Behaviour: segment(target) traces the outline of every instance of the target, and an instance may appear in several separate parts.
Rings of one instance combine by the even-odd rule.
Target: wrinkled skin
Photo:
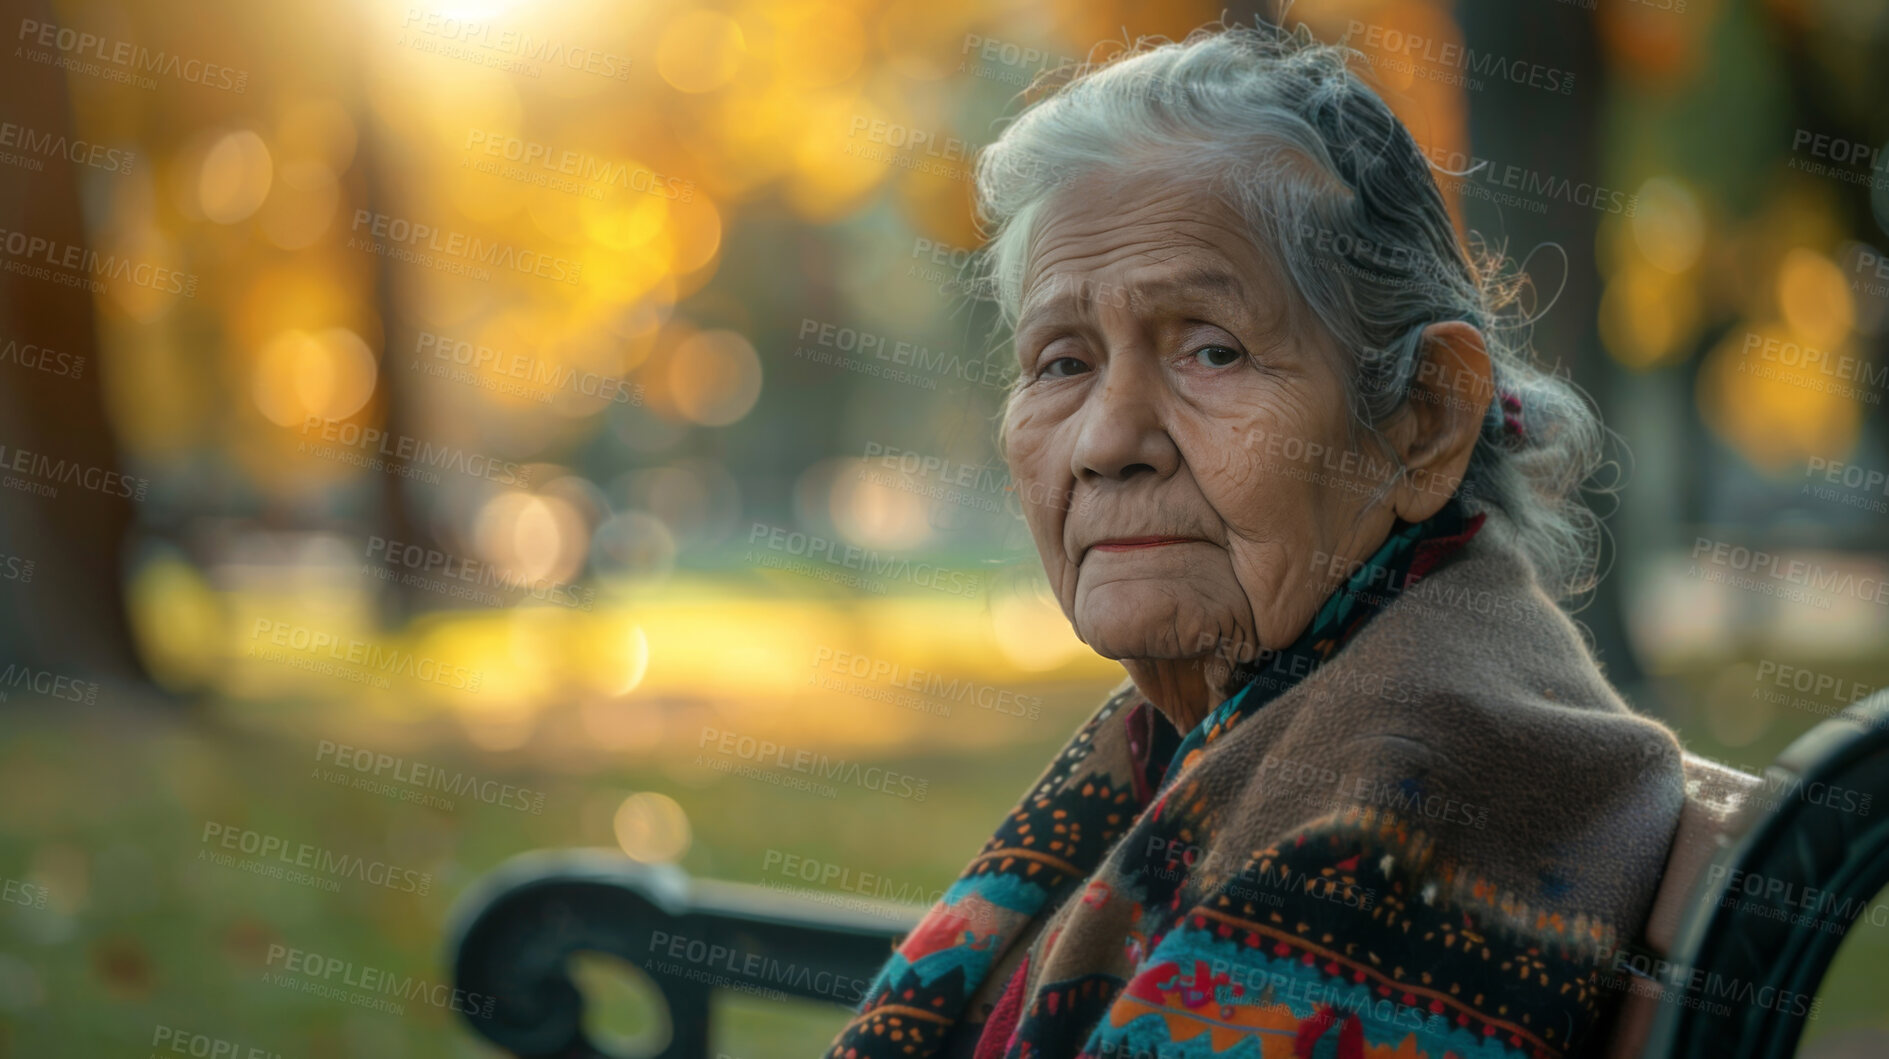
[[[1416,522],[1439,511],[1467,466],[1489,395],[1489,364],[1479,331],[1462,322],[1435,323],[1425,330],[1426,354],[1444,370],[1424,382],[1438,399],[1414,400],[1380,428],[1384,442],[1354,429],[1347,406],[1344,355],[1274,265],[1251,242],[1237,213],[1194,184],[1156,173],[1094,178],[1066,189],[1046,204],[1029,246],[1016,343],[1022,381],[1006,413],[1005,452],[1048,580],[1079,637],[1101,655],[1121,661],[1141,692],[1184,732],[1227,696],[1232,662],[1294,641],[1332,590],[1385,540],[1397,517]],[[1331,454],[1307,458],[1310,443]]]

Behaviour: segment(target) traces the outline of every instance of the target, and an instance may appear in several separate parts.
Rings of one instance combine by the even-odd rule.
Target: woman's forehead
[[[1238,214],[1203,182],[1156,173],[1140,177],[1122,177],[1075,186],[1045,202],[1032,227],[1019,306],[1022,314],[1114,297],[1119,302],[1155,304],[1248,298],[1275,285],[1278,277]]]

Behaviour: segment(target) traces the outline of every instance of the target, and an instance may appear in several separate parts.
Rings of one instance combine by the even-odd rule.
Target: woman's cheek
[[[1006,458],[1013,461],[1025,459],[1028,453],[1041,446],[1045,416],[1045,411],[1042,400],[1027,391],[1013,398],[1007,416],[1004,433],[1007,440],[1006,449]]]
[[[1061,521],[1057,513],[1058,501],[1067,497],[1070,491],[1056,478],[1054,464],[1044,446],[1052,439],[1043,432],[1033,429],[1028,417],[1014,418],[1007,427],[1005,459],[1009,469],[1016,502],[1044,559],[1048,561],[1057,557],[1044,549],[1060,538]]]
[[[1183,449],[1201,490],[1219,511],[1277,499],[1265,486],[1273,484],[1264,464],[1264,435],[1257,434],[1244,423],[1229,430],[1215,430]]]
[[[1043,407],[1042,402],[1033,400],[1028,406],[1014,408],[1006,427],[1006,459],[1016,480],[1031,479],[1041,490],[1054,486],[1059,473],[1066,476],[1068,447],[1074,444],[1075,437],[1069,417]]]

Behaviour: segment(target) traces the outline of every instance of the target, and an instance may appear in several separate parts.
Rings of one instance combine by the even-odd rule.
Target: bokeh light
[[[690,847],[692,839],[688,816],[679,803],[665,794],[643,791],[627,797],[614,815],[614,830],[619,845],[628,856],[642,862],[664,863],[678,860]]]
[[[677,13],[663,30],[657,50],[657,67],[663,79],[678,91],[689,93],[709,92],[726,85],[740,69],[747,48],[741,27],[726,15],[706,10],[685,10]]]
[[[690,337],[672,352],[669,363],[668,382],[678,410],[691,421],[706,426],[724,426],[737,422],[753,409],[762,392],[763,373],[761,361],[752,344],[739,333],[724,330],[704,332]]]
[[[1852,297],[1843,272],[1828,258],[1807,248],[1797,247],[1787,252],[1779,265],[1777,299],[1786,324],[1806,343],[1823,348],[1835,347],[1850,335],[1855,317]]]
[[[1705,223],[1701,208],[1694,194],[1677,179],[1662,176],[1648,179],[1636,193],[1636,209],[1630,223],[1637,251],[1653,266],[1669,273],[1682,273],[1691,268],[1698,258],[1705,239]]]
[[[1707,353],[1699,375],[1698,399],[1701,416],[1714,433],[1760,469],[1775,472],[1803,466],[1811,457],[1842,458],[1857,442],[1862,410],[1838,377],[1826,369],[1856,355],[1853,350],[1809,348],[1793,331],[1774,323],[1733,330]]]
[[[260,136],[252,131],[239,130],[228,133],[217,140],[204,157],[198,183],[198,196],[201,209],[206,217],[221,224],[232,224],[247,218],[259,208],[267,196],[273,179],[273,165],[270,151]]]
[[[379,364],[361,337],[343,328],[329,328],[313,334],[300,330],[286,331],[266,344],[257,356],[253,388],[255,403],[272,422],[285,427],[298,426],[311,416],[331,420],[347,419],[364,407],[374,392]]]

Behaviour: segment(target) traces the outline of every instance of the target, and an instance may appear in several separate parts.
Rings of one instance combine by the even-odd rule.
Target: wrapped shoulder
[[[1341,1054],[1549,1056],[1571,1055],[1603,1020],[1609,997],[1601,986],[1601,955],[1614,944],[1614,926],[1598,918],[1564,914],[1487,883],[1472,867],[1449,858],[1424,831],[1394,814],[1370,808],[1332,815],[1258,850],[1177,921],[1141,963],[1091,1040],[1090,1054],[1216,1055],[1238,1036],[1291,1035],[1297,1054],[1321,1054],[1328,1037]]]

